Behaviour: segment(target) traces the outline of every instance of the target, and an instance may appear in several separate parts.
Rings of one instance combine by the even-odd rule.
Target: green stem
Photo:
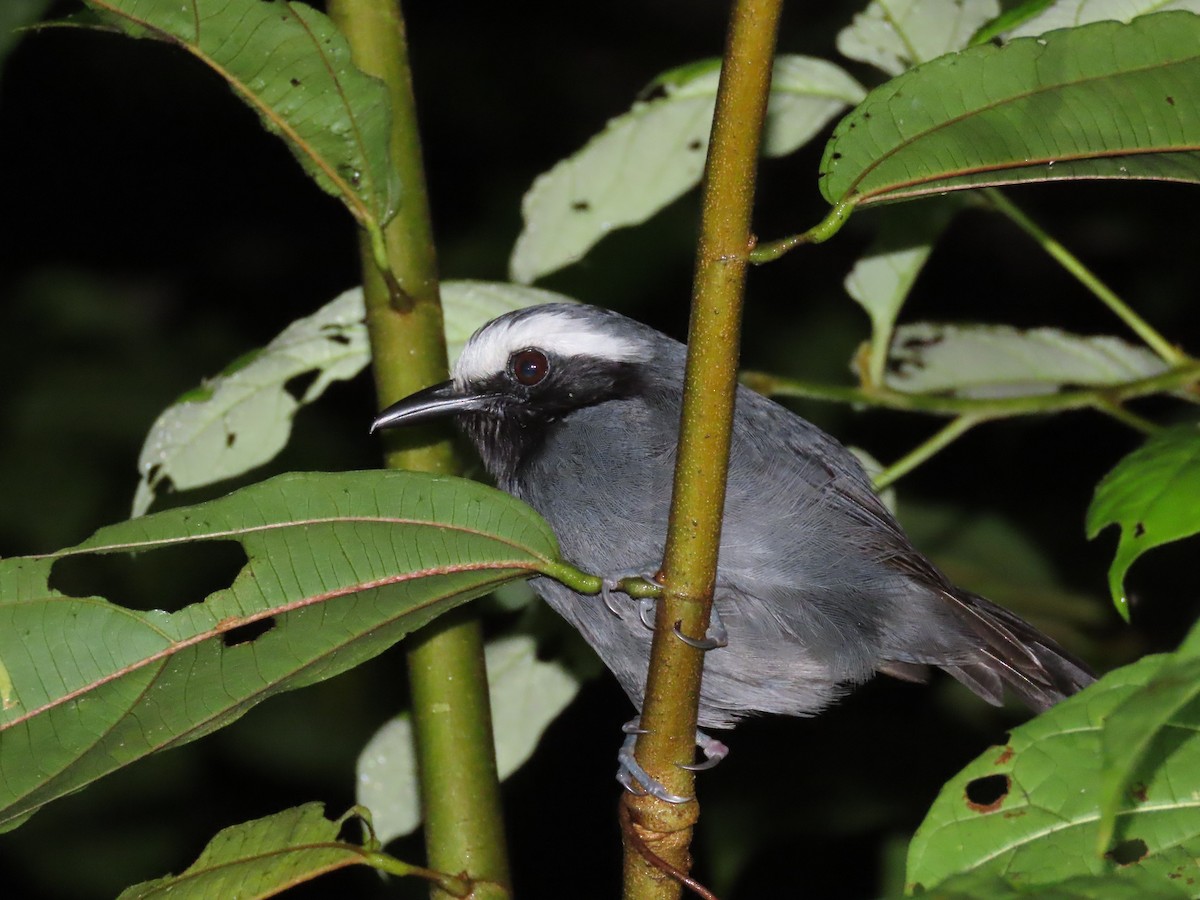
[[[329,0],[328,11],[350,43],[356,65],[387,83],[392,114],[391,157],[407,190],[399,212],[378,237],[363,233],[359,242],[372,355],[372,367],[381,406],[448,377],[436,259],[415,110],[404,22],[398,0]],[[410,640],[408,658],[429,867],[442,871],[466,873],[477,885],[476,897],[508,897],[509,875],[497,777],[480,624],[464,609],[442,618]],[[389,467],[455,473],[462,468],[444,430],[406,430],[388,434],[386,460]],[[386,271],[381,271],[379,252],[386,252]],[[447,896],[446,892],[433,888],[433,896]]]
[[[737,376],[742,297],[752,240],[750,223],[756,171],[782,0],[734,0],[721,74],[703,192],[703,208],[695,275],[679,445],[663,569],[663,595],[656,607],[656,625],[641,721],[647,732],[638,738],[637,759],[647,772],[673,793],[694,796],[693,773],[678,766],[692,761],[704,653],[674,637],[677,622],[684,634],[701,637],[707,632],[715,580]],[[698,808],[694,803],[673,805],[648,797],[623,797],[631,826],[625,832],[625,897],[630,898],[678,898],[682,885],[662,874],[640,851],[649,844],[667,865],[683,873],[690,869],[689,843]]]
[[[802,380],[782,378],[765,373],[749,372],[743,374],[743,383],[760,393],[775,397],[794,397],[938,415],[973,415],[984,418],[997,418],[1033,414],[1047,414],[1079,409],[1095,409],[1131,423],[1128,412],[1116,413],[1122,404],[1136,398],[1191,389],[1200,384],[1200,361],[1191,361],[1158,375],[1095,388],[1080,388],[1053,393],[997,398],[968,398],[934,394],[911,394],[885,388],[871,389],[819,384]]]
[[[597,576],[586,573],[561,560],[545,560],[538,570],[540,573],[556,580],[578,593],[594,596],[602,591],[603,579]],[[619,592],[634,598],[659,598],[663,591],[659,585],[647,582],[638,577],[622,578],[618,583]]]
[[[1188,361],[1189,357],[1169,342],[1135,312],[1063,245],[1053,238],[1017,207],[999,190],[992,188],[983,192],[992,205],[1030,235],[1044,250],[1070,273],[1114,313],[1169,365],[1178,366]]]
[[[477,885],[460,876],[455,876],[407,863],[381,851],[365,851],[363,857],[365,863],[378,870],[399,877],[417,877],[436,884],[442,892],[456,898],[468,898]]]
[[[1158,424],[1137,414],[1117,403],[1106,401],[1097,402],[1094,408],[1109,415],[1118,421],[1146,435],[1152,435],[1163,429]]]
[[[986,419],[986,417],[965,415],[954,419],[924,442],[877,474],[873,479],[876,490],[881,491],[890,486],[975,426]]]
[[[756,265],[773,261],[800,245],[821,243],[829,239],[840,230],[853,210],[855,203],[848,199],[843,199],[837,203],[819,223],[805,232],[756,246],[750,254],[750,262]]]

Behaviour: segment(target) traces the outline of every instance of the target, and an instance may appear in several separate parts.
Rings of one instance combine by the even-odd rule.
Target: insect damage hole
[[[49,586],[53,590],[75,598],[104,597],[127,608],[142,610],[159,609],[174,611],[204,600],[214,592],[228,587],[247,562],[247,555],[239,542],[228,540],[209,540],[155,547],[134,553],[79,554],[63,557],[55,561],[50,571]]]
[[[253,642],[261,636],[274,629],[277,620],[272,616],[263,618],[230,628],[222,633],[222,640],[225,647],[232,647]]]
[[[1008,775],[996,774],[974,779],[967,784],[965,792],[965,797],[968,807],[977,812],[988,813],[998,810],[1011,789],[1011,780]]]
[[[1104,856],[1119,866],[1127,866],[1138,862],[1149,855],[1149,847],[1143,839],[1132,838],[1117,842]]]
[[[321,372],[317,369],[312,369],[293,376],[285,381],[283,386],[285,391],[298,403],[302,403],[309,389],[316,382]]]
[[[368,823],[360,815],[349,815],[341,824],[337,836],[338,841],[356,846],[364,846],[372,835]]]

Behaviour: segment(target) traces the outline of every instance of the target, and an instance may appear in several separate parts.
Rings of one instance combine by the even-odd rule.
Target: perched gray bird
[[[977,595],[956,587],[913,545],[880,501],[856,458],[832,437],[781,406],[745,388],[738,388],[713,614],[699,705],[699,725],[724,729],[755,713],[812,715],[879,671],[908,680],[924,680],[928,666],[940,667],[988,702],[1001,704],[1005,686],[1034,710],[1042,710],[1094,680],[1087,667],[1019,617]],[[452,380],[413,395],[385,410],[374,427],[405,425],[451,415],[474,444],[497,486],[528,503],[550,522],[567,560],[603,577],[656,572],[663,557],[682,397],[685,346],[648,327],[610,311],[584,305],[546,304],[505,314],[476,331],[456,364]],[[640,711],[652,635],[646,603],[609,596],[603,603],[542,576],[531,583],[537,592],[587,639]]]

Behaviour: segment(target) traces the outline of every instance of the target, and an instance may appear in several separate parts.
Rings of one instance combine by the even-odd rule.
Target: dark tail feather
[[[1040,712],[1093,682],[1096,677],[1088,666],[1021,618],[977,595],[959,591],[951,597],[960,611],[963,624],[979,639],[978,657],[970,661],[941,667],[980,697],[995,705],[1001,705],[1006,686],[1033,710]]]

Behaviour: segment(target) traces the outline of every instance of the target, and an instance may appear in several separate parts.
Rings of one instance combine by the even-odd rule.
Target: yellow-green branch
[[[757,162],[768,95],[781,0],[735,0],[719,85],[704,186],[701,231],[697,255],[680,439],[663,571],[664,595],[657,605],[656,628],[641,722],[648,733],[639,737],[636,756],[643,767],[672,793],[694,796],[693,774],[677,765],[692,762],[703,653],[674,637],[676,621],[684,634],[703,638],[708,627],[716,570],[737,376],[742,299],[752,240],[750,223]],[[625,896],[640,898],[678,897],[681,884],[666,877],[639,850],[648,844],[670,866],[684,873],[690,868],[689,843],[697,812],[696,804],[670,805],[650,797],[625,797],[631,828],[638,829],[640,841],[627,837],[625,845]]]
[[[360,244],[373,372],[381,407],[448,377],[435,249],[429,213],[404,24],[398,0],[329,0],[329,13],[350,42],[355,64],[387,83],[392,115],[390,153],[406,191],[399,212],[383,231],[383,240],[364,232]],[[480,623],[466,610],[457,610],[409,639],[408,660],[428,860],[432,869],[466,874],[475,884],[474,897],[508,897],[509,872],[500,803]],[[461,468],[445,431],[407,430],[390,435],[386,459],[389,467],[455,473]],[[379,251],[386,251],[386,271],[381,271]]]

